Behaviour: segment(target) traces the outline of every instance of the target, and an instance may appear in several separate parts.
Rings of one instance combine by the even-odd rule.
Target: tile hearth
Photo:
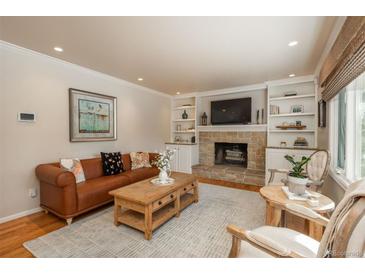
[[[241,167],[229,165],[199,165],[192,166],[192,173],[197,176],[211,179],[220,180],[242,184],[245,184],[263,186],[265,183],[265,172],[262,170],[257,170],[249,169]]]

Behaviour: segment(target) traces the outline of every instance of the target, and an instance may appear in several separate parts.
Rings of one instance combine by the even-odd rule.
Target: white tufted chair
[[[246,231],[233,225],[228,225],[227,230],[232,236],[232,246],[229,257],[240,257],[244,258],[261,257],[292,257],[296,258],[301,257],[365,257],[365,181],[361,181],[353,184],[346,192],[344,198],[337,206],[330,219],[325,218],[311,209],[298,205],[287,205],[285,210],[326,227],[321,243],[303,234],[287,228],[268,226],[263,226],[250,231]]]
[[[310,156],[311,160],[307,163],[306,168],[306,173],[310,181],[312,187],[314,191],[320,192],[324,181],[328,174],[330,161],[330,153],[326,150],[317,150]],[[274,177],[276,173],[283,173],[288,174],[290,170],[282,169],[269,169],[270,175],[269,184],[274,181]]]

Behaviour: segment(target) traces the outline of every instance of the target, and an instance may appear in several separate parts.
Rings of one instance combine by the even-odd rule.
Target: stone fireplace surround
[[[266,136],[266,132],[241,132],[214,131],[210,132],[199,132],[199,165],[193,166],[193,173],[201,177],[238,183],[258,185],[264,185]],[[215,165],[215,142],[230,143],[243,143],[247,144],[247,155],[248,159],[247,164],[247,168],[225,165]]]

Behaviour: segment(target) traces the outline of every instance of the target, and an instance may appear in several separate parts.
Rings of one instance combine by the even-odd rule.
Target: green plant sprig
[[[303,156],[301,160],[299,161],[295,161],[293,157],[289,155],[286,155],[285,158],[287,160],[292,164],[292,168],[289,173],[289,177],[290,176],[298,178],[306,178],[308,177],[304,174],[303,173],[304,169],[303,167],[309,162],[311,158]]]

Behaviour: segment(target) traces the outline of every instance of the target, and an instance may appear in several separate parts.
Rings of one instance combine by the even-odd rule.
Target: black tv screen
[[[241,98],[239,99],[235,99],[219,101],[211,101],[211,125],[221,124],[219,125],[226,124],[246,124],[251,123],[251,98]]]

